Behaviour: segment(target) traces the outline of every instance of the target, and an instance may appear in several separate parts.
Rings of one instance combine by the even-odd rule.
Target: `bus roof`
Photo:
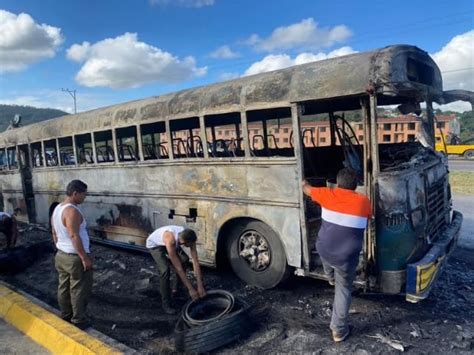
[[[439,69],[427,53],[414,46],[396,45],[368,52],[353,54],[296,66],[288,68],[181,91],[174,93],[129,102],[53,119],[14,129],[0,133],[0,141],[7,145],[28,143],[50,138],[61,137],[118,127],[124,127],[149,122],[166,120],[168,118],[181,118],[241,111],[288,106],[293,102],[307,102],[325,100],[332,98],[359,97],[367,94],[367,90],[374,90],[380,97],[411,96],[419,98],[420,92],[426,93],[435,101],[442,96],[442,81]]]

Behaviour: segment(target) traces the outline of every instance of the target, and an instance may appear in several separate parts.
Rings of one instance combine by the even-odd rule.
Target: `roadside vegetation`
[[[455,172],[450,172],[449,177],[450,179],[451,189],[453,193],[474,195],[474,172],[457,171],[453,171]]]

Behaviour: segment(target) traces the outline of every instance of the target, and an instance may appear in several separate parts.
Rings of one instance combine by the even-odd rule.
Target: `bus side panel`
[[[1,173],[0,177],[1,185],[1,189],[3,197],[3,211],[10,213],[12,213],[18,208],[22,210],[18,212],[16,218],[20,221],[27,223],[28,221],[27,207],[23,192],[22,185],[21,176],[18,170],[14,170],[12,171],[5,171]]]
[[[38,209],[38,222],[48,223],[48,209],[54,203],[63,199],[65,187],[70,180],[79,179],[88,184],[88,196],[82,208],[93,234],[97,237],[144,248],[146,238],[152,230],[166,224],[186,225],[197,230],[202,240],[197,250],[205,263],[214,264],[216,250],[218,230],[228,219],[239,217],[246,217],[258,219],[269,225],[281,238],[290,265],[299,267],[301,263],[301,242],[298,199],[299,187],[295,160],[288,159],[281,162],[259,163],[254,162],[222,161],[209,163],[179,162],[151,165],[104,165],[99,167],[35,169],[33,179]]]

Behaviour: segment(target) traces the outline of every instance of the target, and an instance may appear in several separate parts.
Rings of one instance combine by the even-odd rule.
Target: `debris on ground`
[[[399,341],[393,340],[379,333],[378,332],[375,336],[367,335],[367,337],[374,338],[381,342],[390,346],[393,348],[402,352],[404,352],[405,348],[404,347]]]
[[[474,259],[471,252],[460,253],[456,250],[431,291],[429,298],[417,304],[406,303],[404,297],[355,292],[350,313],[350,321],[354,327],[353,332],[346,341],[336,344],[332,341],[329,328],[334,292],[327,282],[298,277],[291,277],[286,285],[270,290],[265,290],[244,284],[229,271],[203,268],[204,280],[207,289],[224,289],[245,300],[251,305],[250,320],[248,324],[256,328],[247,339],[235,342],[217,350],[212,354],[251,353],[277,353],[285,350],[292,353],[316,353],[335,354],[346,353],[363,355],[387,353],[401,351],[417,353],[456,353],[473,351],[474,309],[472,305],[474,294]],[[94,328],[144,354],[164,353],[169,354],[174,352],[174,329],[179,316],[169,316],[162,313],[159,280],[154,260],[148,253],[139,253],[93,244],[92,253],[94,268],[94,287],[88,310]],[[36,229],[20,233],[19,245],[27,249],[32,264],[16,274],[1,274],[0,278],[17,288],[31,294],[57,309],[57,273],[54,267],[54,250],[50,233]],[[176,309],[182,307],[190,298],[183,286],[173,299]],[[368,338],[366,334],[374,336],[378,334],[394,343],[390,345],[376,338]],[[0,237],[0,250],[4,245],[4,240]]]

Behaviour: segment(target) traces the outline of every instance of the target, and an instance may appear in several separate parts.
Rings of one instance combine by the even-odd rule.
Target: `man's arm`
[[[163,237],[169,258],[178,275],[188,290],[189,294],[193,300],[198,298],[198,294],[189,280],[185,272],[181,262],[176,252],[176,243],[173,234],[169,231],[165,231]]]
[[[312,187],[304,178],[302,182],[302,187],[304,194],[310,197],[311,197],[311,191]]]
[[[82,261],[84,268],[84,270],[88,270],[92,269],[92,261],[87,254],[84,249],[79,233],[80,225],[82,222],[82,216],[76,209],[72,207],[67,207],[63,212],[62,220],[68,231],[68,233],[71,237],[72,243]]]
[[[12,217],[12,247],[14,247],[16,245],[18,237],[19,234],[17,221],[14,215]]]
[[[196,247],[196,243],[192,243],[194,244],[190,247],[194,273],[196,277],[197,281],[197,290],[200,297],[202,297],[206,296],[206,292],[204,287],[203,280],[202,272],[200,266]]]

